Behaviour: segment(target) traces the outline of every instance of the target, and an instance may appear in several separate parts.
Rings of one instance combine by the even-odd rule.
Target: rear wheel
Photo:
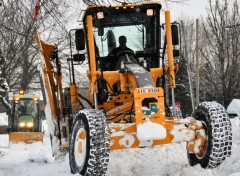
[[[83,110],[79,112],[74,121],[72,133],[69,150],[69,156],[71,172],[75,174],[76,173],[83,175],[95,175],[100,176],[105,175],[109,159],[110,137],[109,131],[105,116],[101,111],[95,110]]]
[[[204,168],[214,168],[221,164],[225,159],[231,155],[232,138],[232,132],[231,123],[224,107],[216,102],[202,102],[196,109],[193,115],[195,119],[201,121],[207,137],[207,140],[203,146],[201,147],[199,152],[194,154],[188,152],[188,159],[191,166],[199,164]]]

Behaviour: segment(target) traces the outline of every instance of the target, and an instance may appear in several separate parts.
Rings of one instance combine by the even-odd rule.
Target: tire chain
[[[212,144],[212,151],[209,157],[209,163],[208,167],[210,168],[214,168],[221,164],[225,158],[230,156],[231,155],[232,137],[232,129],[230,119],[229,119],[225,109],[223,106],[216,102],[204,102],[199,105],[201,106],[208,110],[209,115],[208,118],[209,122],[212,127],[212,137],[213,135]]]
[[[173,106],[172,106],[170,107],[169,107],[171,114],[172,115],[174,119],[183,119],[182,112],[181,114],[181,109],[179,107],[175,107],[175,115],[173,111]]]
[[[86,110],[80,111],[80,113],[84,113],[88,119],[90,136],[90,155],[89,157],[87,170],[85,175],[94,176],[102,176],[106,173],[109,160],[110,146],[110,133],[106,119],[105,115],[101,112],[102,111],[92,109],[90,110]]]

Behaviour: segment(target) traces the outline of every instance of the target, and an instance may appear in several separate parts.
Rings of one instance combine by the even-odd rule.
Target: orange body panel
[[[77,113],[80,109],[80,107],[78,99],[78,95],[77,88],[76,84],[71,83],[70,86],[70,90],[71,102],[71,106],[74,114],[78,114]]]
[[[181,128],[176,128],[177,124],[175,126],[167,123],[166,126],[170,129],[167,129],[166,136],[164,139],[158,140],[154,140],[140,141],[137,136],[137,130],[136,125],[134,122],[133,124],[119,125],[110,125],[111,136],[110,137],[111,144],[110,148],[111,150],[115,150],[131,148],[144,147],[157,145],[166,144],[177,142],[192,142],[192,143],[191,147],[190,144],[188,150],[192,151],[194,148],[194,141],[198,139],[199,137],[195,139],[195,130],[188,128],[185,125]],[[185,135],[185,137],[180,139],[178,139],[178,134]],[[201,142],[200,146],[203,145],[206,139],[201,138]]]
[[[154,83],[156,83],[158,77],[160,77],[163,73],[163,69],[161,68],[154,68],[150,69],[150,72],[149,72],[152,78]]]
[[[139,123],[143,123],[148,119],[152,120],[151,121],[162,125],[164,126],[166,125],[162,122],[165,122],[165,112],[164,101],[163,92],[162,88],[138,88],[140,89],[135,89],[134,94],[136,119],[136,123],[139,124]],[[157,102],[154,103],[158,106],[158,111],[154,114],[148,115],[144,114],[143,110],[143,106],[147,106],[142,104],[145,99],[149,99],[150,98],[155,99]],[[158,92],[151,92],[152,90],[156,90]],[[142,92],[146,92],[149,91],[149,93],[140,93]],[[149,108],[148,106],[147,108]]]
[[[175,74],[174,70],[175,71],[173,55],[173,50],[172,39],[171,24],[170,15],[170,11],[165,11],[165,15],[166,29],[167,45],[168,57],[168,61],[169,73],[171,77],[171,80],[170,78],[169,83],[171,88],[175,88],[176,87],[175,78]]]
[[[56,46],[47,44],[42,41],[41,40],[37,32],[35,32],[35,37],[38,44],[38,48],[39,48],[43,56],[43,60],[42,60],[44,67],[43,65],[43,70],[45,85],[47,90],[50,106],[52,114],[52,116],[56,118],[59,117],[57,109],[57,99],[55,95],[54,95],[57,90],[56,89],[54,79],[54,75],[52,71],[53,67],[52,63],[50,62],[52,53],[56,48]]]

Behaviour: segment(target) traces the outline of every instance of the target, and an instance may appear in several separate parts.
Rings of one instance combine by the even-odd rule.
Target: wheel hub
[[[207,126],[205,122],[203,121],[202,120],[203,129],[197,131],[196,139],[195,144],[195,145],[198,149],[196,153],[195,154],[198,159],[202,159],[205,155],[207,151],[208,143],[208,137]]]
[[[80,128],[76,136],[75,143],[75,147],[74,151],[76,163],[78,166],[82,166],[84,164],[86,156],[86,150],[87,152],[86,146],[87,148],[86,144],[87,146],[86,137],[86,133],[85,129],[81,128]]]

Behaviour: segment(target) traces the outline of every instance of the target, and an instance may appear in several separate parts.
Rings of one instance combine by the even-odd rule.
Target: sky
[[[172,20],[176,19],[183,15],[184,16],[189,16],[193,18],[200,18],[201,14],[204,17],[206,17],[206,6],[208,5],[208,1],[210,0],[186,0],[186,2],[184,3],[170,3],[169,2],[168,7],[164,7],[162,8],[171,10]]]

